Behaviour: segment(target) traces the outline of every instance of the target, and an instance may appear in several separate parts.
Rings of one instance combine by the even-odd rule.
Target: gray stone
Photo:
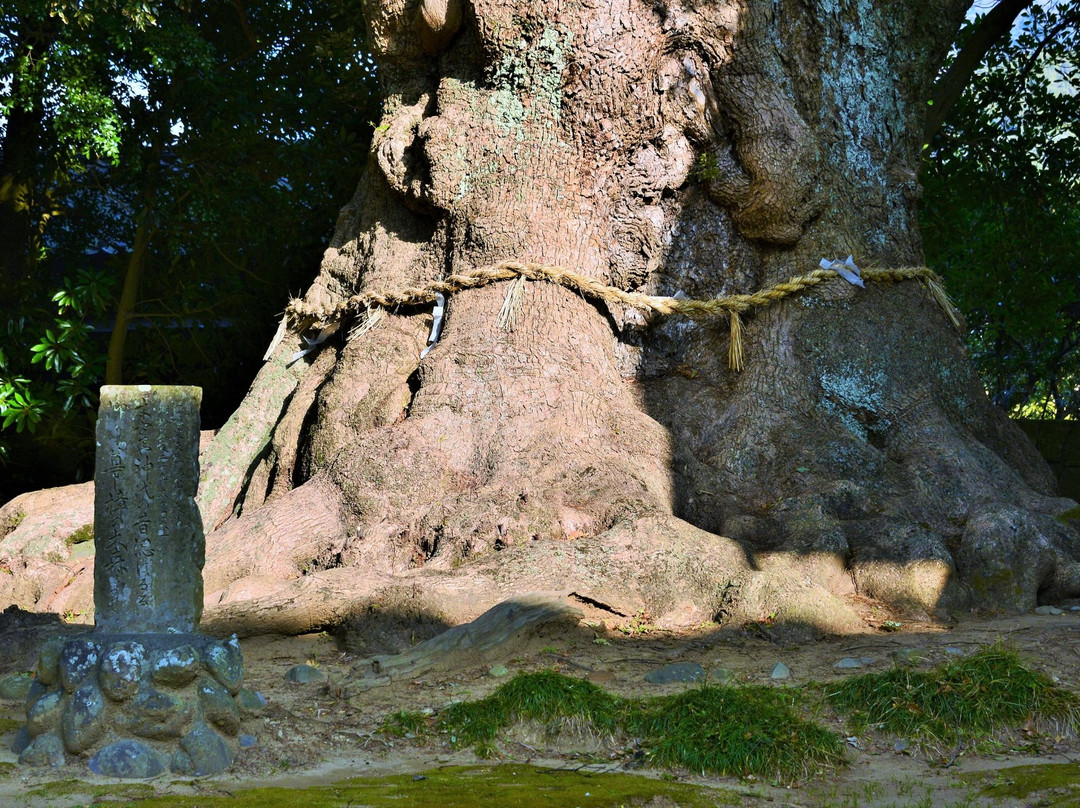
[[[38,652],[38,678],[45,686],[59,683],[59,663],[60,653],[65,641],[63,636],[54,636],[44,642]]]
[[[201,776],[215,774],[228,768],[232,765],[234,758],[233,752],[225,740],[217,733],[205,724],[199,723],[181,739],[180,745],[181,749],[174,757],[172,763],[173,771],[179,774]]]
[[[238,639],[234,636],[224,644],[216,643],[207,650],[204,661],[207,670],[234,696],[239,692],[243,673],[243,661]]]
[[[105,729],[103,718],[105,710],[104,696],[91,680],[72,694],[64,710],[61,722],[62,733],[66,749],[73,754],[79,754],[89,749],[101,738]]]
[[[152,679],[156,683],[177,687],[182,687],[195,679],[199,668],[199,655],[195,648],[187,644],[161,652],[153,664]]]
[[[965,656],[965,650],[955,647],[946,647],[943,652],[948,656]]]
[[[49,732],[38,736],[23,750],[18,759],[20,764],[42,767],[55,767],[65,765],[66,759],[63,742],[57,734]]]
[[[31,704],[27,710],[27,728],[32,738],[52,730],[58,726],[61,717],[63,704],[63,690],[56,689],[48,693]]]
[[[193,712],[192,704],[179,696],[152,689],[146,689],[132,702],[134,709],[135,719],[131,726],[133,732],[140,737],[161,740],[180,737],[191,720]]]
[[[509,673],[509,669],[504,665],[496,665],[489,669],[489,675],[495,678],[501,678],[507,676]]]
[[[833,667],[837,669],[861,669],[864,665],[861,659],[850,657],[845,657],[834,663]]]
[[[735,674],[732,670],[722,667],[711,668],[709,674],[711,679],[716,682],[722,685],[727,684],[735,679]]]
[[[216,681],[208,677],[201,677],[197,683],[197,690],[204,718],[219,729],[229,735],[236,735],[240,726],[240,711],[234,699],[224,687]]]
[[[19,755],[30,745],[31,739],[27,726],[23,725],[17,730],[11,746],[11,750],[14,754]]]
[[[91,671],[95,670],[98,663],[100,650],[97,642],[88,638],[77,638],[66,642],[61,650],[59,659],[60,681],[65,691],[69,693],[73,692],[80,686]]]
[[[781,662],[777,662],[772,669],[770,673],[770,678],[774,680],[784,680],[790,678],[791,674],[790,668]]]
[[[123,701],[133,697],[138,691],[146,660],[146,649],[140,642],[128,641],[111,644],[103,651],[99,679],[101,687],[105,694],[115,701]]]
[[[201,616],[203,597],[202,569],[205,555],[203,528],[197,505],[200,388],[150,385],[126,386],[107,385],[101,388],[96,437],[94,536],[96,545],[94,576],[95,623],[98,631],[116,633],[194,632]]]
[[[267,704],[267,700],[261,693],[244,688],[239,691],[235,698],[238,707],[243,717],[253,717],[261,714]]]
[[[1063,610],[1057,607],[1050,605],[1044,605],[1038,607],[1034,610],[1036,614],[1043,615],[1059,615],[1063,614]]]
[[[28,706],[35,702],[43,696],[49,691],[49,687],[42,683],[40,678],[34,678],[31,684],[27,695],[25,701]]]
[[[99,775],[120,778],[148,778],[158,776],[166,771],[165,762],[157,752],[139,741],[129,739],[125,739],[104,747],[92,756],[88,764],[90,770]]]
[[[17,673],[0,678],[0,699],[25,702],[27,698],[35,678],[30,674],[26,673]]]
[[[686,683],[700,681],[706,678],[706,672],[700,664],[694,663],[673,663],[650,672],[644,676],[645,681],[655,684]]]
[[[325,681],[326,677],[324,673],[317,668],[306,664],[298,664],[293,667],[286,673],[285,678],[287,681],[295,683],[305,683]]]
[[[244,748],[248,748],[256,745],[257,741],[256,736],[249,734],[241,734],[239,737],[239,745]]]

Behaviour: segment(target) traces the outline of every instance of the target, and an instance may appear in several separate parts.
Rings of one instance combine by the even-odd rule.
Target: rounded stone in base
[[[66,763],[66,757],[63,742],[59,736],[53,733],[47,733],[37,736],[23,751],[19,757],[19,763],[27,765],[42,767],[52,767],[61,766]]]
[[[88,764],[91,771],[99,775],[123,778],[147,778],[156,776],[165,772],[167,768],[161,756],[151,748],[135,740],[125,739],[101,748],[90,760]]]

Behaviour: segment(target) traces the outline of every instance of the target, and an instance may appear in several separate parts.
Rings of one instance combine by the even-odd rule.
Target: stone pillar
[[[55,766],[83,759],[92,772],[113,777],[150,777],[167,772],[186,776],[218,773],[232,766],[238,746],[254,744],[254,736],[241,733],[244,719],[257,716],[266,700],[242,686],[242,654],[236,638],[226,641],[198,633],[203,591],[204,535],[197,504],[200,388],[144,385],[102,387],[97,433],[97,466],[95,474],[95,629],[82,635],[53,637],[41,647],[37,674],[27,699],[27,722],[13,744],[21,764]]]
[[[202,571],[205,549],[202,521],[195,499],[198,483],[199,412],[202,390],[196,387],[138,385],[102,387],[96,432],[95,503],[94,531],[96,550],[94,577],[95,625],[101,631],[136,632],[194,631],[201,616],[203,592]]]

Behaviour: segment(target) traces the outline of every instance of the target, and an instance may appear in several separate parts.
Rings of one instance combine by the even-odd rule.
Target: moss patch
[[[237,791],[224,796],[167,796],[144,799],[137,803],[140,808],[287,808],[298,805],[308,808],[346,808],[352,806],[407,808],[487,808],[491,806],[510,808],[563,808],[576,805],[604,808],[646,804],[659,797],[659,804],[674,804],[683,808],[704,808],[719,805],[739,805],[741,800],[735,792],[651,779],[633,775],[543,769],[523,764],[487,767],[449,767],[427,772],[424,776],[400,775],[378,778],[358,778],[331,785],[304,789],[264,788]]]
[[[0,718],[0,734],[5,734],[9,732],[15,732],[25,724],[25,720],[8,718]]]
[[[66,537],[65,542],[69,547],[94,540],[94,527],[92,522],[81,527]]]
[[[998,800],[1011,799],[1027,799],[1030,795],[1038,794],[1040,800],[1027,804],[1052,805],[1056,808],[1080,808],[1080,763],[1028,765],[971,774],[966,777],[970,784],[979,787],[981,794]]]
[[[1068,510],[1057,516],[1058,520],[1066,524],[1080,526],[1080,507],[1076,507]]]
[[[39,797],[48,799],[70,796],[89,797],[96,801],[100,799],[122,800],[142,800],[155,794],[156,790],[154,786],[144,783],[131,783],[92,785],[79,780],[72,779],[48,783],[27,790],[27,796]]]

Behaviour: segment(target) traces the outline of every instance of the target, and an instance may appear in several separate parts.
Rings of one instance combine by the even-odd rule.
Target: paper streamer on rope
[[[431,331],[428,340],[428,345],[420,354],[421,359],[425,358],[439,340],[441,333],[444,318],[446,298],[442,293],[436,293],[435,298],[435,305],[433,311],[433,319]]]
[[[821,259],[820,264],[820,268],[834,270],[844,279],[850,283],[861,288],[865,288],[860,271],[853,260],[853,256],[849,255],[845,262],[838,259]]]
[[[322,328],[315,338],[302,337],[302,338],[307,347],[293,354],[287,365],[291,365],[300,359],[313,352],[331,336],[338,331],[341,325],[341,321],[337,321],[328,324]]]

